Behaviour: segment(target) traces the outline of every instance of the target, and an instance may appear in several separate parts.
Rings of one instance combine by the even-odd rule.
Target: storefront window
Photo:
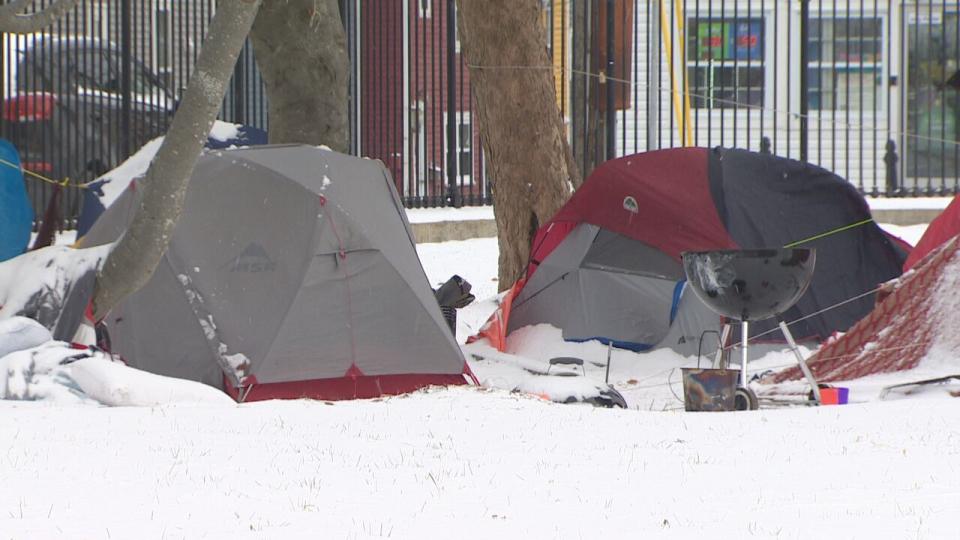
[[[906,98],[907,120],[905,141],[906,151],[905,176],[918,179],[927,178],[956,179],[960,174],[960,89],[950,82],[960,69],[960,14],[944,12],[940,10],[917,10],[907,13],[907,87]]]
[[[692,107],[702,109],[720,109],[744,107],[762,107],[764,103],[765,86],[764,45],[764,21],[760,18],[735,18],[705,21],[701,19],[691,18],[688,22],[687,64]]]
[[[882,79],[882,19],[845,17],[832,19],[811,19],[808,44],[808,61],[809,107],[813,110],[846,110],[867,111],[879,108]]]

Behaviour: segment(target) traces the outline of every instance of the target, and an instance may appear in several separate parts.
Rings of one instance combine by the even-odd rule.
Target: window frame
[[[756,13],[735,13],[725,10],[708,19],[705,13],[687,12],[685,21],[686,29],[685,67],[688,87],[691,95],[690,106],[693,111],[714,111],[761,110],[765,108],[770,98],[770,84],[772,73],[770,60],[771,50],[769,39],[778,39],[769,33],[770,13],[766,10],[761,10]],[[735,44],[730,58],[708,59],[697,58],[696,54],[700,49],[693,46],[700,38],[693,33],[699,31],[701,25],[735,25],[743,23],[750,24],[759,23],[759,52],[755,58],[751,58],[752,54],[748,49],[747,58],[740,58]],[[703,70],[707,79],[716,80],[718,69],[732,69],[734,78],[732,86],[722,86],[733,93],[732,99],[717,96],[717,86],[707,83],[697,86],[696,70]],[[757,86],[739,86],[738,81],[740,70],[747,70],[759,68],[763,79]],[[738,96],[742,91],[759,98],[758,103],[740,102]],[[729,45],[723,42],[720,47],[725,50]],[[722,39],[727,40],[725,27]]]
[[[473,154],[475,150],[473,137],[474,133],[473,128],[471,110],[458,110],[455,112],[456,122],[455,124],[456,128],[457,179],[462,178],[464,182],[469,182],[472,177],[474,166]],[[442,135],[444,142],[444,151],[447,152],[448,139],[448,116],[444,112],[442,123]],[[469,156],[470,168],[463,168],[464,159]],[[443,158],[445,165],[447,157],[444,154]],[[469,137],[463,138],[465,134]]]
[[[855,112],[860,115],[871,113],[885,113],[886,99],[885,82],[888,76],[890,59],[886,58],[886,49],[888,41],[887,13],[877,11],[861,13],[846,11],[848,12],[825,13],[820,16],[811,15],[811,22],[829,21],[842,24],[848,21],[875,21],[879,30],[876,43],[877,47],[877,59],[871,62],[834,59],[835,53],[828,59],[823,59],[823,48],[820,49],[821,58],[814,61],[809,59],[806,67],[809,82],[813,73],[818,71],[817,86],[808,85],[808,111],[819,114]],[[840,98],[841,90],[835,82],[830,89],[824,90],[822,75],[825,71],[834,76],[839,70],[856,76],[862,67],[864,81],[869,81],[872,76],[876,82],[876,91],[869,94],[876,99],[870,108],[861,103],[854,107],[848,107],[848,103]],[[824,106],[824,92],[832,93],[830,106]],[[833,26],[830,42],[836,47],[836,26]],[[819,26],[817,43],[823,43],[823,26]],[[814,91],[819,95],[818,105],[814,103]],[[861,45],[864,41],[862,33],[857,40]],[[850,36],[846,36],[845,40],[847,44],[851,43]],[[868,89],[871,85],[864,85],[863,89]],[[805,68],[798,65],[798,69]],[[808,43],[813,42],[812,37]]]

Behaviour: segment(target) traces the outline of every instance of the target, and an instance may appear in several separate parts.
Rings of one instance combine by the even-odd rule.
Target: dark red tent
[[[904,272],[910,270],[926,255],[939,246],[960,233],[960,197],[955,196],[947,208],[930,223],[925,232],[907,258],[903,268]]]
[[[692,294],[686,294],[680,258],[682,251],[778,247],[795,244],[818,249],[814,280],[804,297],[784,315],[797,337],[823,337],[846,329],[871,310],[874,300],[869,292],[879,284],[899,275],[906,253],[872,221],[867,203],[854,187],[835,174],[813,165],[775,156],[734,149],[680,148],[643,153],[612,160],[597,168],[561,210],[536,235],[526,277],[514,287],[503,306],[481,333],[503,348],[506,332],[531,324],[548,323],[561,328],[568,340],[598,339],[637,349],[669,346],[685,354],[695,353],[705,331],[716,330],[718,321]],[[756,333],[772,327],[771,323],[754,325]]]

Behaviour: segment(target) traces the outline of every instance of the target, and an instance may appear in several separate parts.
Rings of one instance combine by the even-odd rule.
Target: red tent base
[[[340,378],[261,384],[254,382],[247,387],[237,388],[225,380],[226,391],[234,400],[246,402],[276,399],[294,399],[341,400],[374,398],[386,395],[396,395],[411,392],[432,385],[462,385],[467,383],[464,374],[400,374],[396,375],[344,377]]]

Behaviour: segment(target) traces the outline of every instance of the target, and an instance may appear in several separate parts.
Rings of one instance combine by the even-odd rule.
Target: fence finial
[[[898,180],[897,169],[897,163],[899,159],[896,152],[896,144],[892,139],[888,139],[885,148],[885,153],[883,159],[885,164],[886,178],[886,189],[887,195],[896,196],[901,194]]]
[[[763,136],[761,139],[760,152],[766,154],[771,154],[771,139],[767,136]]]

